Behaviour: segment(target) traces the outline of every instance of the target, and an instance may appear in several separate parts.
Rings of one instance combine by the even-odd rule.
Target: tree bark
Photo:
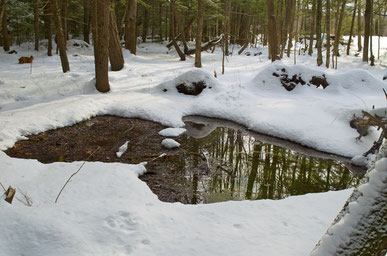
[[[136,50],[137,38],[136,30],[137,26],[136,21],[137,8],[137,4],[136,0],[128,0],[127,2],[128,14],[128,18],[126,26],[125,37],[125,48],[129,50],[132,54],[136,54]]]
[[[326,20],[325,18],[326,26],[326,38],[326,67],[329,68],[330,64],[330,7],[330,0],[327,0],[326,3]]]
[[[357,19],[357,25],[358,41],[358,51],[359,53],[362,49],[361,36],[361,1],[359,1],[358,3],[357,14],[358,12]]]
[[[274,12],[274,5],[273,0],[266,0],[267,4],[268,22],[268,33],[269,53],[269,58],[271,58],[272,62],[273,62],[278,59],[279,59],[278,52],[277,33],[276,18]]]
[[[339,45],[340,36],[341,32],[342,23],[344,15],[345,8],[346,2],[346,0],[342,0],[342,4],[340,10],[340,14],[338,22],[336,29],[335,37],[334,54],[335,58],[336,56],[336,62],[335,69],[337,69],[337,60]]]
[[[321,29],[322,11],[322,0],[317,0],[317,10],[316,25],[316,29],[317,43],[316,41],[317,47],[317,65],[320,66],[323,64],[322,53],[322,48]]]
[[[2,3],[2,7],[3,11],[2,14],[3,12],[1,23],[2,21],[2,27],[3,43],[3,47],[4,51],[9,51],[10,49],[10,41],[8,31],[7,16],[6,9],[6,5],[5,0],[3,0]]]
[[[188,47],[185,35],[184,22],[182,22],[181,16],[180,16],[175,4],[173,5],[174,17],[174,25],[177,24],[178,24],[182,41],[184,48],[184,52],[186,55],[188,51]]]
[[[172,0],[170,2],[170,16],[171,14],[170,21],[170,25],[172,40],[173,45],[179,56],[181,61],[185,61],[186,60],[185,55],[181,50],[177,43],[175,39],[175,26],[176,22],[175,15],[176,14],[175,7],[175,2],[176,1]]]
[[[225,41],[224,52],[225,56],[229,56],[229,43],[231,26],[230,21],[231,23],[231,0],[227,0],[226,5],[225,18],[224,22],[225,22],[224,28],[225,26]]]
[[[37,0],[34,0],[34,38],[35,44],[34,49],[35,51],[39,51],[39,2],[41,1]]]
[[[287,57],[291,57],[290,56],[291,49],[293,45],[292,45],[294,33],[294,21],[296,13],[296,0],[292,0],[292,4],[291,11],[292,15],[291,16],[289,28],[289,36],[287,48]],[[297,31],[297,28],[296,29]]]
[[[316,0],[313,0],[312,13],[312,20],[310,32],[309,47],[308,51],[308,55],[312,56],[313,50],[313,40],[315,31],[315,27],[316,5]]]
[[[48,0],[44,7],[44,14],[45,32],[45,36],[48,41],[47,54],[48,56],[52,56],[52,51],[53,47],[52,42],[52,32],[51,28],[52,20],[52,15],[50,10]]]
[[[68,11],[67,4],[67,0],[61,0],[61,15],[62,25],[63,33],[65,41],[69,40],[68,39],[68,34],[67,17]]]
[[[48,0],[50,1],[51,11],[53,15],[54,21],[56,28],[56,34],[58,46],[60,54],[61,61],[63,73],[65,73],[70,70],[70,68],[66,51],[66,44],[63,32],[61,21],[61,17],[60,17],[57,5],[57,0]]]
[[[364,30],[365,28],[364,35],[363,54],[362,61],[368,62],[369,56],[369,41],[371,22],[372,3],[371,1],[373,0],[366,0],[366,4],[364,18],[365,19],[364,24]]]
[[[357,1],[358,0],[354,0],[354,8],[352,18],[350,32],[349,38],[347,46],[347,50],[346,54],[349,55],[350,51],[350,47],[353,33],[354,23],[356,17]]]
[[[109,45],[109,22],[110,4],[111,0],[103,1],[98,0],[94,0],[96,4],[97,25],[96,30],[97,37],[95,41],[94,52],[95,50],[95,63],[96,85],[96,89],[100,92],[109,92],[110,88],[108,76],[108,67]]]
[[[115,6],[114,1],[112,1],[110,9],[109,35],[109,57],[112,71],[117,71],[121,70],[124,66],[124,59],[118,33],[117,21],[115,11]]]
[[[202,39],[203,23],[203,0],[197,0],[198,2],[197,17],[196,42],[195,61],[195,67],[200,68],[202,67],[201,56],[201,43]]]
[[[149,20],[149,12],[147,7],[144,7],[144,12],[143,19],[142,24],[143,22],[142,33],[142,42],[145,43],[146,43],[147,39],[148,28],[149,22],[148,24]]]
[[[83,0],[84,19],[83,20],[84,24],[83,25],[83,33],[84,41],[90,44],[90,0]]]

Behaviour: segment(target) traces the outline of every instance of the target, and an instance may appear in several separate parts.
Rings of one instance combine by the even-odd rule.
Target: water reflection
[[[280,142],[292,144],[287,148],[278,146],[280,139],[271,144],[262,141],[274,139],[263,135],[250,133],[242,128],[234,125],[199,117],[187,117],[183,120],[186,124],[187,132],[181,139],[183,147],[185,175],[192,185],[193,193],[191,203],[207,203],[230,200],[257,199],[280,199],[290,196],[334,190],[339,190],[355,186],[358,182],[360,177],[351,173],[345,165],[337,160],[345,160],[339,157],[319,152],[288,142]],[[305,156],[305,152],[313,156]],[[359,172],[358,168],[353,170]]]

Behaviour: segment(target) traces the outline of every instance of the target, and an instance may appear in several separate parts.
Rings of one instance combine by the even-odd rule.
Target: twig
[[[5,192],[6,190],[2,183],[0,182],[1,187],[4,189]]]
[[[82,164],[78,169],[78,170],[71,175],[61,189],[56,198],[55,202],[56,204],[62,192],[66,186],[70,181],[72,177],[76,175],[82,168],[85,164],[88,159],[96,152],[101,148],[99,147],[93,151]]]

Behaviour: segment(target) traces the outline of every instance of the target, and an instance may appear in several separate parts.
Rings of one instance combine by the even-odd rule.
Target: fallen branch
[[[210,41],[201,47],[201,51],[206,51],[212,47],[218,44],[222,41],[223,37],[223,33],[221,36]],[[190,55],[195,53],[196,49],[194,47],[193,49],[189,49],[187,52],[187,55]]]

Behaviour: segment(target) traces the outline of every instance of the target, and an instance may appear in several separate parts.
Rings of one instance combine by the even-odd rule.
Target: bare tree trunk
[[[334,53],[335,59],[336,57],[336,62],[335,69],[337,69],[337,59],[338,55],[339,43],[341,31],[342,23],[344,15],[345,8],[346,2],[346,0],[342,0],[342,4],[340,10],[340,14],[336,29],[335,38]]]
[[[143,19],[142,24],[143,22],[142,33],[142,42],[145,43],[146,43],[147,38],[149,17],[147,16],[149,16],[149,12],[147,7],[144,7],[144,12]]]
[[[330,7],[330,0],[327,0],[326,3],[326,20],[325,18],[326,26],[326,38],[326,67],[329,68],[330,64]]]
[[[34,33],[35,45],[34,49],[35,51],[39,51],[39,2],[41,1],[37,0],[34,0]]]
[[[276,18],[274,12],[274,5],[273,0],[266,0],[267,4],[268,20],[268,32],[269,50],[269,54],[272,61],[273,62],[278,59],[279,59],[278,52],[277,33]]]
[[[195,62],[195,67],[200,68],[202,67],[201,56],[201,43],[202,39],[203,23],[203,0],[198,0],[197,18],[197,22],[196,41]]]
[[[361,36],[361,1],[359,1],[358,3],[357,14],[358,12],[357,17],[357,25],[358,41],[358,51],[359,53],[362,49]]]
[[[96,85],[96,89],[101,92],[109,92],[110,88],[108,76],[108,67],[109,45],[109,26],[110,0],[105,1],[95,0],[96,2],[96,14],[98,18],[96,20],[97,24],[96,31],[97,35],[94,48],[95,54],[95,63]]]
[[[132,54],[136,54],[137,35],[136,31],[137,27],[136,21],[137,7],[137,1],[135,0],[129,0],[127,1],[128,15],[128,21],[126,25],[125,38],[125,48],[129,50]]]
[[[50,1],[51,11],[53,15],[54,21],[56,28],[56,34],[61,61],[63,73],[65,73],[70,70],[70,68],[66,51],[66,44],[63,32],[61,21],[61,17],[60,17],[57,5],[57,0],[48,0]]]
[[[67,15],[68,11],[67,4],[67,0],[61,0],[61,11],[62,27],[65,40],[66,41],[68,40],[68,36]]]
[[[227,0],[226,5],[225,18],[224,23],[225,23],[224,27],[225,27],[224,52],[225,56],[229,56],[229,44],[231,25],[230,23],[231,19],[231,0]]]
[[[44,7],[44,14],[45,32],[46,38],[48,41],[47,54],[48,56],[52,56],[52,51],[53,47],[52,42],[52,33],[51,29],[52,19],[52,15],[49,7],[49,3],[48,0]]]
[[[373,16],[373,1],[371,1],[371,8],[370,21],[371,19],[370,26],[370,56],[371,54],[370,61],[370,65],[373,66],[375,65],[374,60],[375,62],[375,57],[373,53],[373,39],[372,37],[374,33],[374,29]]]
[[[175,15],[176,14],[175,7],[175,2],[176,1],[172,0],[170,2],[170,16],[171,14],[170,21],[170,26],[171,32],[172,42],[179,56],[181,61],[185,61],[186,60],[185,55],[181,50],[177,43],[175,39],[175,26],[176,22]]]
[[[159,25],[158,23],[159,27],[159,41],[162,42],[163,40],[162,25],[162,2],[160,2],[159,5]]]
[[[322,48],[321,29],[322,11],[322,0],[317,0],[317,10],[316,25],[316,29],[317,43],[316,41],[317,47],[317,65],[320,66],[323,64],[322,52]]]
[[[114,1],[112,1],[110,9],[109,35],[109,57],[112,71],[117,71],[121,70],[124,66],[124,59],[118,33],[117,21],[115,11],[115,5]]]
[[[2,14],[3,12],[1,23],[2,21],[2,27],[3,43],[3,47],[4,51],[9,51],[10,49],[10,41],[8,31],[7,16],[6,9],[6,5],[5,0],[3,0],[2,3],[2,7],[3,11]]]
[[[356,14],[357,4],[357,0],[354,0],[354,8],[353,12],[351,25],[349,38],[347,46],[347,50],[346,54],[349,55],[350,51],[350,47],[353,33],[354,23],[356,16],[355,18]]]
[[[84,41],[88,43],[90,43],[90,0],[83,0],[84,19],[82,20],[84,21],[83,28],[83,33]]]
[[[291,2],[292,6],[291,9],[292,15],[291,15],[289,31],[289,36],[287,48],[287,57],[290,57],[290,54],[292,46],[293,43],[292,43],[294,35],[294,20],[296,16],[296,0],[292,0]],[[297,31],[297,28],[296,29]]]
[[[364,26],[365,29],[364,34],[364,41],[363,54],[362,61],[368,62],[369,56],[368,57],[369,51],[369,40],[370,34],[371,20],[372,4],[372,0],[366,0],[366,4],[364,18],[365,19]]]
[[[288,33],[289,35],[292,25],[291,27],[292,17],[292,13],[293,1],[295,0],[286,0],[286,8],[284,24],[282,29],[282,33],[281,52],[281,57],[282,59],[285,50],[286,44],[288,37]]]
[[[184,48],[184,53],[187,54],[188,50],[188,46],[186,40],[185,34],[184,23],[180,17],[179,13],[176,8],[175,3],[173,6],[174,17],[173,15],[174,25],[173,23],[174,27],[177,23],[179,27],[179,32],[181,36],[182,41]]]
[[[313,40],[315,31],[315,27],[316,5],[316,0],[313,0],[312,13],[312,20],[310,32],[309,47],[308,51],[308,55],[312,56],[313,50]]]

